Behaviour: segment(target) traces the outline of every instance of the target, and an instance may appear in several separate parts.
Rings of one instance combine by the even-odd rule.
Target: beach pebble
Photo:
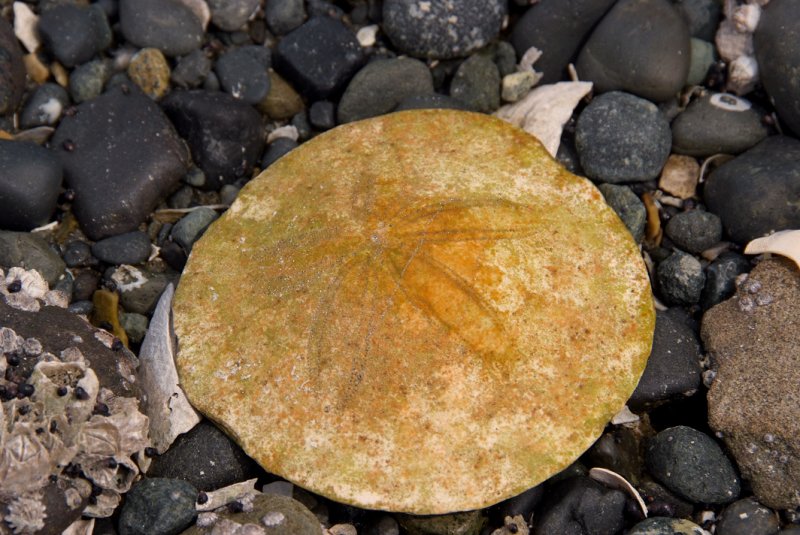
[[[762,505],[752,498],[746,498],[727,505],[716,525],[715,535],[776,535],[780,529],[780,524],[778,516],[775,512]]]
[[[668,158],[661,172],[659,179],[659,188],[668,193],[681,199],[688,199],[695,196],[700,173],[700,166],[695,158],[676,154],[671,154]]]
[[[37,235],[32,233],[0,230],[0,269],[7,271],[12,267],[19,267],[36,270],[50,286],[54,286],[64,272],[66,267],[64,262],[58,254],[48,244],[44,239]]]
[[[228,534],[243,535],[321,535],[320,520],[305,506],[297,500],[280,494],[267,494],[254,491],[247,500],[248,507],[232,507],[215,512],[203,513],[198,518],[197,524],[185,531],[180,535],[224,535]],[[239,504],[246,500],[239,500]]]
[[[718,153],[738,154],[752,147],[767,137],[768,131],[762,122],[760,112],[756,110],[748,100],[728,94],[714,93],[695,100],[681,113],[672,122],[673,150],[677,153],[699,157],[708,156]]]
[[[324,131],[333,128],[336,124],[336,107],[332,102],[325,100],[317,101],[310,106],[308,111],[309,121],[313,128],[319,131]]]
[[[54,83],[44,83],[36,88],[31,94],[23,106],[19,116],[21,128],[26,129],[41,126],[51,126],[56,124],[61,117],[64,110],[69,106],[70,100],[67,91],[59,85]]]
[[[68,268],[83,267],[97,264],[97,259],[93,257],[90,244],[81,240],[74,240],[67,243],[63,248],[62,257],[65,263]]]
[[[396,515],[395,517],[400,527],[410,535],[435,535],[460,534],[477,535],[485,522],[485,518],[481,511],[468,511],[447,514],[427,516],[407,515]]]
[[[270,81],[270,90],[266,97],[257,105],[258,110],[272,119],[281,120],[289,119],[304,109],[304,102],[300,96],[291,85],[273,70],[269,70],[268,74]]]
[[[544,503],[540,505],[540,510],[534,531],[535,535],[557,534],[566,534],[587,535],[597,533],[617,533],[622,530],[624,523],[623,517],[626,499],[622,492],[610,489],[586,476],[576,476],[561,481],[550,489]]]
[[[653,345],[644,373],[627,404],[635,410],[651,407],[655,404],[695,393],[702,383],[700,361],[702,357],[699,342],[694,332],[687,324],[680,309],[670,309],[666,311],[657,311]]]
[[[676,249],[669,257],[659,263],[656,272],[657,285],[661,296],[668,304],[681,305],[690,305],[698,302],[705,283],[705,277],[701,263],[693,256]]]
[[[216,220],[219,216],[215,210],[207,207],[199,207],[185,215],[172,227],[171,234],[172,239],[181,246],[188,255],[191,251],[194,244],[202,235],[211,223]]]
[[[135,45],[144,48],[150,47],[157,48],[169,57],[182,56],[200,47],[203,40],[203,28],[201,20],[186,3],[179,0],[119,0],[119,16],[121,31],[125,38]]]
[[[131,60],[127,70],[130,80],[138,86],[144,94],[153,99],[158,100],[165,96],[169,90],[170,74],[170,69],[166,59],[161,51],[156,48],[145,48],[136,53]]]
[[[123,264],[139,264],[145,262],[148,258],[151,252],[150,239],[146,233],[139,231],[135,231],[106,238],[99,241],[92,245],[91,249],[93,256],[105,263],[118,265]]]
[[[690,39],[691,57],[691,61],[686,83],[688,85],[698,85],[703,83],[707,76],[710,69],[718,59],[714,45],[710,42],[693,37]]]
[[[244,453],[240,447],[208,420],[203,420],[189,431],[177,438],[167,451],[153,460],[148,472],[148,477],[174,478],[183,480],[203,491],[212,491],[253,477],[257,477],[260,471],[258,465]]]
[[[678,213],[669,220],[665,228],[666,235],[680,248],[688,252],[698,254],[716,244],[721,240],[722,232],[722,225],[720,219],[712,213],[696,209]]]
[[[627,535],[706,535],[700,526],[688,520],[681,518],[657,517],[653,517],[644,520],[633,526]]]
[[[178,59],[177,63],[171,73],[171,80],[174,85],[183,88],[195,88],[201,85],[211,70],[211,61],[204,51],[197,49]]]
[[[643,203],[629,187],[620,185],[608,184],[601,184],[599,188],[609,206],[611,206],[629,230],[637,243],[641,242],[644,236],[645,225],[646,221],[646,210]]]
[[[158,106],[136,90],[131,89],[127,94],[121,89],[115,88],[101,96],[78,106],[76,114],[63,118],[50,143],[62,161],[66,182],[76,192],[72,209],[86,235],[95,240],[133,230],[146,219],[156,205],[178,182],[188,168],[188,155],[183,144]]]
[[[621,92],[610,92],[594,98],[579,116],[575,134],[575,142],[582,166],[587,175],[594,180],[613,183],[646,181],[658,176],[670,153],[671,135],[668,122],[653,103],[630,94]]]
[[[265,17],[266,23],[272,32],[278,35],[285,35],[302,25],[307,16],[303,0],[282,0],[278,1],[272,0],[266,2],[265,11]]]
[[[614,0],[561,0],[555,2],[549,1],[536,3],[528,8],[524,15],[515,23],[510,39],[519,58],[529,49],[533,46],[542,51],[542,56],[535,62],[535,69],[543,73],[542,84],[554,83],[565,78],[566,66],[572,61],[591,30],[600,19],[614,4]]]
[[[796,135],[800,135],[800,73],[797,68],[800,63],[800,4],[795,0],[773,0],[763,9],[759,24],[754,37],[754,46],[762,83],[774,103],[780,117]]]
[[[125,331],[128,338],[129,342],[137,344],[142,342],[147,332],[148,324],[148,318],[142,314],[122,312],[119,315],[120,324]]]
[[[498,68],[492,60],[482,55],[475,54],[461,64],[452,79],[450,87],[450,96],[463,103],[469,110],[485,113],[495,111],[500,105],[500,88],[501,80]]]
[[[718,215],[728,236],[737,243],[743,244],[774,231],[796,228],[800,228],[800,207],[797,203],[786,201],[800,199],[800,168],[796,165],[800,158],[800,141],[786,136],[770,136],[754,147],[716,169],[706,180],[704,194],[709,211]]]
[[[297,141],[284,137],[280,137],[271,142],[266,149],[262,158],[261,165],[262,169],[265,169],[280,158],[298,146]]]
[[[112,39],[112,33],[105,12],[98,5],[84,6],[73,4],[59,4],[43,11],[39,19],[38,32],[45,47],[64,67],[72,67],[88,61],[111,45]]]
[[[251,14],[255,11],[259,4],[259,0],[208,0],[208,5],[211,12],[211,20],[215,26],[225,31],[233,32],[239,29],[246,24]],[[279,3],[272,0],[269,4]]]
[[[708,41],[713,41],[722,13],[721,4],[716,0],[672,0],[679,14],[687,21],[690,36]]]
[[[619,0],[599,23],[580,52],[576,66],[580,79],[594,83],[594,91],[599,93],[617,90],[623,90],[657,102],[668,100],[677,94],[686,82],[690,64],[690,52],[689,31],[686,23],[668,0]]]
[[[268,70],[271,64],[271,58],[269,49],[261,46],[250,45],[231,49],[220,56],[215,65],[215,71],[219,79],[222,89],[237,99],[249,104],[256,104],[265,98],[270,88],[270,82],[268,74]]]
[[[22,51],[18,43],[11,26],[4,18],[0,16],[0,116],[16,110],[20,103],[24,92],[26,77],[26,70],[23,61]]]
[[[415,109],[448,109],[467,110],[466,105],[459,101],[447,95],[443,95],[438,93],[432,93],[425,95],[415,95],[407,97],[401,101],[395,109],[395,111],[399,111]]]
[[[198,490],[187,482],[175,479],[157,478],[148,478],[140,481],[129,491],[122,507],[118,523],[119,535],[151,535],[158,534],[171,535],[179,533],[193,522],[197,515],[195,505],[198,495]]]
[[[96,271],[90,270],[81,270],[75,277],[73,284],[72,301],[90,301],[93,294],[98,288],[100,276]],[[86,251],[90,255],[91,248],[84,242],[77,242],[86,245]]]
[[[732,296],[735,291],[735,281],[740,274],[750,271],[750,263],[747,258],[737,253],[728,251],[723,253],[709,264],[706,269],[706,281],[701,296],[700,304],[704,309],[708,309]]]
[[[340,91],[347,83],[364,61],[364,54],[353,32],[340,21],[327,17],[315,17],[285,36],[279,43],[275,52],[275,69],[309,98],[318,99],[326,98]]]
[[[412,56],[425,58],[446,59],[462,57],[485,45],[499,33],[503,19],[507,13],[507,2],[503,0],[460,0],[455,2],[392,0],[385,0],[383,4],[383,30],[395,46],[403,52]]]
[[[55,210],[62,179],[62,167],[59,159],[48,150],[35,144],[27,142],[0,140],[0,229],[26,231],[47,223]]]
[[[225,93],[201,90],[173,91],[162,102],[163,109],[174,125],[180,135],[188,142],[194,163],[205,173],[206,179],[203,189],[217,190],[224,184],[231,183],[240,178],[248,176],[262,149],[264,141],[260,115],[253,107]]]
[[[389,113],[402,101],[409,96],[429,94],[433,94],[433,82],[430,70],[423,62],[410,58],[396,58],[394,59],[378,59],[369,63],[358,72],[350,82],[341,98],[338,108],[338,117],[340,124]]]
[[[150,271],[146,269],[123,265],[116,268],[110,268],[106,272],[107,278],[116,285],[120,296],[120,303],[125,311],[148,315],[154,310],[159,298],[168,284],[174,282],[174,274]]]
[[[110,65],[106,60],[98,59],[80,65],[73,70],[69,78],[69,92],[72,99],[75,103],[80,103],[91,100],[99,96],[103,91],[104,86],[112,74]]]

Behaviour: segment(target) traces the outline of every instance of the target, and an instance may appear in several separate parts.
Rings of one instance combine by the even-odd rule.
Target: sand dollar
[[[194,247],[174,298],[174,322],[179,341],[178,365],[181,382],[192,404],[227,431],[264,468],[318,494],[361,507],[426,514],[482,508],[523,491],[566,467],[592,443],[635,388],[650,351],[655,315],[646,271],[633,238],[590,182],[566,172],[529,134],[487,115],[441,110],[396,113],[339,127],[319,136],[288,154],[243,188],[237,200]]]

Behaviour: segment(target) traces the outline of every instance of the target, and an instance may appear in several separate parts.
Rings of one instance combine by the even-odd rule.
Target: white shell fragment
[[[611,488],[625,492],[631,496],[635,500],[639,507],[645,518],[647,518],[648,514],[647,506],[638,491],[623,477],[615,472],[604,468],[595,467],[589,470],[589,477]]]
[[[140,351],[139,379],[143,394],[144,410],[149,418],[149,431],[152,443],[159,453],[163,453],[170,446],[177,436],[190,430],[200,421],[200,416],[191,406],[180,386],[174,360],[176,344],[175,337],[171,324],[171,304],[174,291],[171,283],[163,293],[158,302]]]
[[[745,254],[750,254],[773,253],[789,258],[794,261],[797,266],[800,267],[800,230],[783,230],[764,237],[753,240],[748,243],[745,249]]]
[[[379,25],[371,25],[365,26],[359,29],[356,35],[356,37],[361,47],[368,48],[373,46],[376,42],[376,36],[379,29]]]
[[[614,425],[619,425],[632,424],[638,422],[641,418],[630,410],[627,405],[612,418],[611,423]]]
[[[564,124],[569,120],[575,107],[592,89],[592,82],[557,82],[559,83],[540,86],[534,89],[518,102],[501,107],[494,115],[513,125],[520,127],[540,140],[551,156],[555,157],[559,146]]]
[[[197,504],[197,511],[202,512],[211,511],[241,498],[246,495],[256,493],[255,486],[257,478],[252,479],[230,485],[211,492],[206,493],[208,500],[202,504]]]
[[[35,53],[41,45],[37,30],[38,22],[39,18],[26,3],[17,1],[13,3],[14,25],[14,29],[15,35],[25,47],[29,53]]]

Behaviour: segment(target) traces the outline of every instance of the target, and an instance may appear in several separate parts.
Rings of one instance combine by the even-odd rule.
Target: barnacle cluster
[[[720,25],[715,38],[716,45],[721,57],[728,65],[728,77],[727,90],[739,95],[743,95],[751,91],[759,80],[759,70],[755,55],[753,43],[753,35],[758,25],[762,9],[770,0],[725,0],[723,7],[725,15],[725,19]]]
[[[96,517],[109,516],[141,471],[134,458],[148,446],[148,418],[139,411],[137,398],[120,395],[109,389],[79,347],[85,341],[79,336],[73,336],[72,344],[54,353],[38,338],[21,336],[3,320],[0,329],[0,397],[3,406],[0,412],[0,532],[19,534],[35,533],[51,522],[57,522],[64,511]],[[37,272],[11,268],[6,276],[0,270],[0,300],[18,311],[14,311],[0,304],[7,319],[14,314],[35,314],[48,305],[67,305],[58,292],[51,292]],[[64,503],[54,503],[53,496],[59,497]]]

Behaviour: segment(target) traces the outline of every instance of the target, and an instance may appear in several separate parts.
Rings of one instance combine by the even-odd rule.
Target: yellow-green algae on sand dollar
[[[237,200],[194,247],[174,298],[174,322],[180,345],[177,361],[182,386],[193,405],[221,426],[264,468],[318,494],[361,507],[425,515],[481,508],[524,491],[566,467],[590,446],[635,388],[650,352],[655,315],[647,275],[634,240],[591,183],[566,171],[527,133],[489,116],[441,109],[397,113],[338,127],[296,148],[243,188]]]

